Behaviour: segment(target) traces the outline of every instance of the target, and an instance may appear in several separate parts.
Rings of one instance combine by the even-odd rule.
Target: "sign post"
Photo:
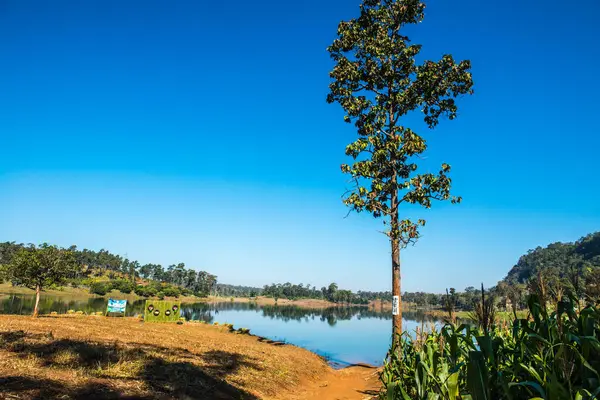
[[[106,313],[106,317],[110,314],[118,316],[125,316],[125,313],[127,300],[120,300],[110,299],[109,298]]]
[[[395,315],[399,315],[399,296],[393,296],[392,307],[392,314]]]

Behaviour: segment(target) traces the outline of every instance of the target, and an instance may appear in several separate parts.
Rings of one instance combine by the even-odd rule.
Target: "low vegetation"
[[[584,400],[600,398],[600,231],[586,236],[573,243],[553,243],[544,248],[539,247],[522,256],[503,281],[490,290],[467,288],[463,294],[451,289],[437,298],[447,323],[440,329],[418,330],[413,338],[405,333],[395,348],[391,348],[381,376],[384,387],[382,397],[389,399],[459,399],[503,399],[512,400],[531,399]],[[472,323],[456,324],[459,318],[469,319]]]
[[[600,393],[600,309],[592,303],[580,309],[577,297],[564,298],[551,307],[541,300],[539,294],[530,294],[528,301],[528,318],[515,318],[511,324],[501,323],[497,324],[493,314],[493,302],[483,297],[472,317],[477,326],[463,324],[459,326],[450,320],[439,330],[419,331],[414,339],[404,334],[397,348],[391,350],[381,376],[385,388],[382,397],[389,399],[515,399],[595,399]]]

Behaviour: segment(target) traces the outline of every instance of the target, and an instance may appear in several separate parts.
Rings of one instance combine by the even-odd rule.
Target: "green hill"
[[[539,247],[520,257],[517,263],[508,273],[504,281],[509,284],[525,283],[531,278],[537,275],[540,270],[546,270],[557,274],[563,278],[575,270],[584,270],[588,268],[595,268],[600,267],[600,232],[595,232],[588,235],[575,242],[564,243],[560,242],[553,243],[544,248]]]

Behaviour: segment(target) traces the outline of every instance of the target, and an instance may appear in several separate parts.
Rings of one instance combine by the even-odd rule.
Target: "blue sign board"
[[[121,300],[109,299],[108,302],[107,310],[107,314],[111,313],[116,314],[120,314],[124,316],[126,307],[127,300]]]

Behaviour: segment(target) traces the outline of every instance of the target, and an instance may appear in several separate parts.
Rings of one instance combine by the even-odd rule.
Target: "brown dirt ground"
[[[256,337],[229,332],[227,328],[196,323],[174,324],[149,324],[133,318],[114,318],[83,316],[49,316],[36,319],[26,316],[0,315],[0,399],[43,399],[50,398],[73,399],[266,399],[276,400],[331,399],[371,399],[379,388],[377,369],[357,366],[336,371],[331,368],[318,356],[306,350]]]

